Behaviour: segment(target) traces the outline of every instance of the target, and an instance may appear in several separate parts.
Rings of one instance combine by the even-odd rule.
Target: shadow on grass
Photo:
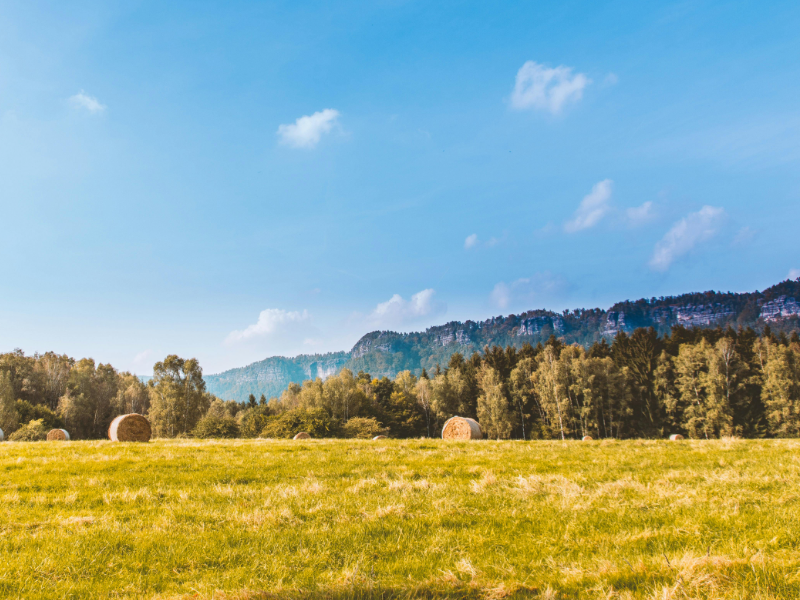
[[[441,599],[458,600],[511,600],[527,598],[553,597],[537,588],[524,586],[507,587],[502,584],[494,588],[489,587],[463,586],[391,588],[344,588],[309,590],[284,590],[273,592],[245,591],[229,593],[216,592],[209,595],[186,595],[160,598],[160,600],[437,600]]]

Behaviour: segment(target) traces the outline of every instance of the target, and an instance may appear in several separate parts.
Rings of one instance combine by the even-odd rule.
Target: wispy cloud
[[[148,349],[139,353],[134,357],[133,362],[136,366],[145,364],[153,355],[153,350]]]
[[[673,226],[655,246],[653,255],[649,263],[651,269],[658,271],[666,271],[672,264],[676,260],[690,252],[698,245],[711,239],[717,234],[724,219],[725,213],[724,209],[717,207],[705,206],[699,211],[688,215],[677,222]]]
[[[468,250],[480,247],[490,248],[499,244],[505,238],[505,234],[502,238],[490,237],[488,240],[482,241],[478,238],[477,234],[471,234],[464,240],[464,249]]]
[[[568,233],[573,233],[593,227],[604,217],[609,210],[610,206],[609,202],[612,194],[612,180],[606,179],[594,185],[591,192],[584,197],[574,215],[572,219],[568,221],[564,224],[564,230]]]
[[[756,230],[755,230],[749,226],[742,226],[732,240],[732,244],[736,246],[742,246],[747,244],[755,238],[756,234]]]
[[[795,268],[789,270],[788,277],[789,279],[794,280],[800,278],[800,269],[793,269]]]
[[[106,108],[106,106],[100,103],[95,97],[88,95],[82,90],[79,93],[74,95],[69,98],[69,101],[74,108],[87,110],[91,113],[102,113]]]
[[[653,220],[656,216],[653,201],[646,201],[640,206],[626,209],[626,219],[629,225],[633,227],[637,227],[645,224]]]
[[[535,109],[548,111],[553,114],[558,114],[568,102],[575,102],[581,99],[584,89],[592,82],[587,76],[581,73],[573,75],[571,67],[561,66],[550,68],[533,61],[527,61],[519,70],[516,76],[515,86],[511,98],[511,106],[518,110]]]
[[[405,300],[398,294],[394,294],[388,301],[378,304],[369,316],[368,321],[375,327],[398,326],[425,318],[441,314],[446,311],[446,304],[435,299],[435,289],[425,289],[411,296],[410,300]]]
[[[568,287],[566,281],[562,276],[553,275],[550,271],[545,271],[526,278],[520,278],[510,283],[500,282],[495,285],[490,295],[490,303],[499,309],[506,309],[512,305],[527,304],[526,309],[534,308],[530,305],[535,301],[560,294]]]
[[[340,115],[336,109],[325,109],[311,115],[303,116],[297,119],[294,124],[283,124],[278,127],[277,133],[282,143],[297,148],[314,148],[319,142],[322,135],[330,132]]]
[[[615,85],[619,82],[619,78],[616,74],[612,72],[607,74],[603,81],[603,86],[609,87]]]
[[[256,323],[250,325],[243,330],[236,330],[231,332],[226,339],[226,343],[231,343],[258,338],[267,337],[290,325],[305,322],[309,317],[309,313],[305,310],[301,312],[297,311],[288,311],[281,309],[266,309],[260,313],[259,317]]]

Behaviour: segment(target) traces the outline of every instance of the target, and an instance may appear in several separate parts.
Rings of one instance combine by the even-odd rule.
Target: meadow
[[[422,439],[373,441],[174,440],[137,444],[90,442],[0,444],[0,598],[210,598],[240,600],[263,598],[644,598],[664,600],[672,598],[799,598],[800,590],[800,441],[780,440],[533,442],[448,442]]]

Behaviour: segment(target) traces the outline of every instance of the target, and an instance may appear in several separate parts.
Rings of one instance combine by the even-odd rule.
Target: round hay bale
[[[300,440],[311,439],[311,436],[306,432],[299,432],[299,433],[295,435],[293,439],[296,440]]]
[[[63,429],[53,429],[49,431],[46,437],[47,441],[69,441],[70,439],[69,433]]]
[[[387,436],[385,435],[378,435],[373,438],[373,441],[384,440],[382,439],[387,439]]]
[[[444,425],[442,432],[442,439],[451,440],[461,440],[482,439],[482,432],[479,423],[472,419],[455,416],[448,420]]]
[[[0,431],[0,442],[4,441],[4,433],[1,428]]]
[[[587,435],[585,436],[583,436],[582,441],[593,441],[593,439],[591,436]]]
[[[111,441],[120,442],[148,442],[151,438],[152,432],[149,420],[140,414],[132,413],[118,416],[111,422],[108,432],[108,436]]]
[[[670,441],[677,441],[684,440],[684,436],[683,436],[680,434],[671,434],[669,438]]]

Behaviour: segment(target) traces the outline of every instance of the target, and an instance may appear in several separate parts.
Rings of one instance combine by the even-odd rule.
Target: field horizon
[[[6,476],[0,485],[2,542],[0,546],[0,596],[8,598],[425,598],[783,598],[800,596],[800,552],[796,530],[800,477],[799,440],[626,441],[499,441],[447,442],[440,440],[238,440],[157,440],[147,444],[116,444],[103,441],[1,444],[0,463]]]

